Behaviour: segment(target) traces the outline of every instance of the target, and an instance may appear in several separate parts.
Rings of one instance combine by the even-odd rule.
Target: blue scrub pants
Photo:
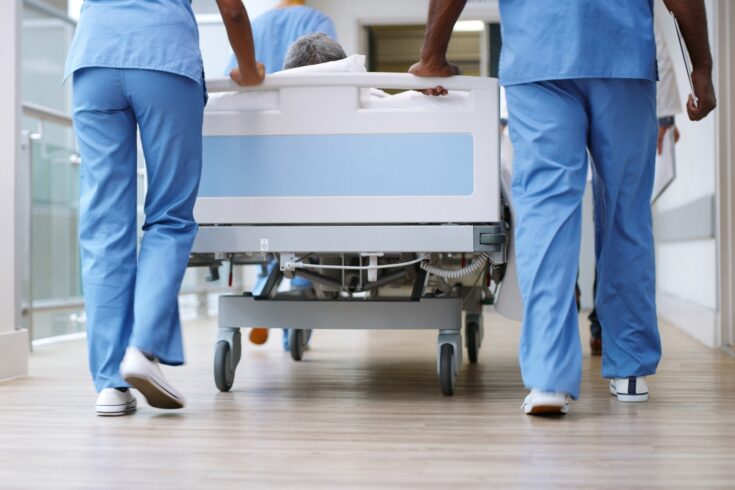
[[[588,151],[591,156],[595,205],[596,249],[598,284],[595,302],[603,336],[602,374],[605,378],[649,375],[655,372],[661,353],[655,306],[655,271],[650,200],[653,184],[657,129],[654,82],[630,79],[578,79],[539,82],[508,86],[506,91],[509,114],[509,128],[515,154],[512,193],[516,219],[515,241],[518,275],[524,306],[524,317],[519,356],[524,383],[527,388],[567,393],[576,399],[579,395],[582,355],[574,293],[580,247],[582,199],[588,172]]]
[[[120,377],[119,367],[126,348],[131,345],[156,357],[162,364],[179,365],[184,361],[178,304],[178,294],[197,229],[193,214],[202,166],[202,123],[205,98],[203,85],[183,76],[151,70],[88,68],[74,73],[73,118],[81,156],[80,214],[79,229],[83,282],[87,319],[90,366],[96,389],[128,386]],[[148,179],[142,240],[137,251],[137,132],[139,128]]]

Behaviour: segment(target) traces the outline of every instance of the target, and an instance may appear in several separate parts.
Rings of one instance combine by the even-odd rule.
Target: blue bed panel
[[[411,134],[304,135],[246,136],[205,136],[203,143],[204,164],[199,197],[253,197],[368,196],[464,196],[473,194],[473,139],[470,133],[439,133]]]

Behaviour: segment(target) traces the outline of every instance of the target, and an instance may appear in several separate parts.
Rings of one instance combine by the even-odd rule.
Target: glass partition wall
[[[62,84],[65,58],[74,33],[75,23],[54,3],[33,0],[24,2],[22,25],[21,53],[23,108],[23,162],[20,169],[18,194],[23,202],[19,204],[25,237],[20,238],[26,245],[21,251],[25,268],[21,293],[23,305],[23,321],[31,328],[33,340],[79,332],[84,330],[84,320],[77,234],[78,224],[78,197],[79,163],[71,121],[71,84]]]

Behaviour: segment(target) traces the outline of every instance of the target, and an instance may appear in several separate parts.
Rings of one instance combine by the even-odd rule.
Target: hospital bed
[[[212,98],[204,116],[203,173],[194,215],[200,227],[189,263],[194,266],[261,264],[276,261],[261,292],[221,296],[214,368],[216,386],[223,391],[230,390],[241,354],[241,327],[289,328],[291,356],[298,361],[302,357],[307,333],[312,329],[432,329],[437,331],[437,369],[443,394],[452,395],[463,360],[463,316],[465,345],[471,362],[476,362],[483,335],[482,305],[492,302],[504,275],[509,236],[508,215],[500,194],[498,107],[497,80],[485,78],[420,79],[407,74],[365,73],[307,73],[285,77],[270,76],[261,87],[241,88],[224,79],[207,82]],[[407,103],[382,102],[371,97],[371,88],[406,90],[422,88],[441,84],[457,96],[432,100],[417,93],[403,95]],[[308,279],[314,287],[300,291],[283,291],[278,284],[293,276]]]

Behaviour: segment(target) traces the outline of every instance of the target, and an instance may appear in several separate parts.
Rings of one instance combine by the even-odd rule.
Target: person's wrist
[[[244,69],[241,67],[240,71],[242,76],[249,79],[252,78],[257,78],[258,76],[258,70],[257,65],[254,65],[254,64]]]
[[[692,71],[711,75],[713,68],[713,63],[711,59],[710,60],[696,63],[693,63],[692,67]]]
[[[447,65],[447,60],[445,56],[427,55],[426,56],[423,52],[420,57],[420,64],[426,68],[434,70],[436,69],[440,69]]]

